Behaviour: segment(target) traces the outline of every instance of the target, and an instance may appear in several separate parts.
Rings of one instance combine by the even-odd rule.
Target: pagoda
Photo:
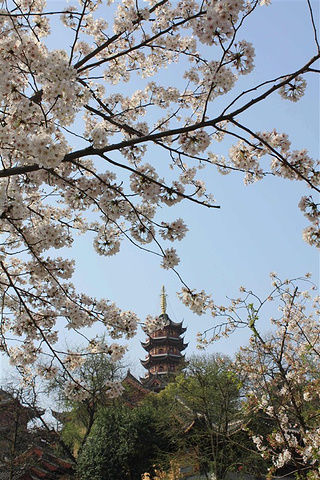
[[[185,356],[181,353],[187,346],[181,335],[185,333],[186,329],[182,326],[182,322],[178,323],[173,322],[166,313],[166,299],[165,290],[163,286],[161,297],[161,312],[160,319],[164,321],[164,326],[150,334],[147,338],[146,342],[141,342],[142,346],[147,352],[146,358],[140,362],[148,371],[144,378],[140,379],[142,384],[147,388],[156,392],[163,390],[171,377],[180,372],[185,365]]]

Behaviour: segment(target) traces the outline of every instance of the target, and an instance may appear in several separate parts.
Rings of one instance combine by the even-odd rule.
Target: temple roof
[[[41,480],[45,479],[58,480],[70,478],[73,478],[75,466],[71,461],[57,456],[56,454],[41,446],[32,447],[24,453],[19,456],[15,459],[16,468],[13,479],[18,480]],[[0,466],[0,476],[1,480],[8,480],[12,478],[9,472],[4,471]]]
[[[135,406],[145,398],[150,392],[150,390],[138,380],[135,376],[131,374],[130,370],[128,370],[125,378],[121,382],[125,389],[121,397],[125,404],[131,407]]]
[[[158,392],[162,390],[166,387],[167,383],[166,379],[165,379],[163,374],[149,374],[145,377],[140,379],[141,383],[145,386],[144,387],[155,392]]]
[[[5,428],[10,427],[10,419],[15,422],[15,412],[19,412],[20,421],[27,423],[33,419],[44,415],[45,410],[41,410],[37,408],[24,405],[20,402],[19,398],[14,395],[14,393],[8,392],[0,388],[0,413],[1,417],[6,416],[7,422],[1,424],[1,429]]]

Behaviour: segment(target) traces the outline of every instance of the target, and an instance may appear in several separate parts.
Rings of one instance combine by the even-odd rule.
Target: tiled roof
[[[57,456],[53,453],[42,447],[33,447],[15,459],[15,466],[16,464],[15,472],[13,476],[13,480],[64,480],[73,478],[74,470],[74,464],[70,461]],[[9,480],[9,473],[0,467],[0,480]]]

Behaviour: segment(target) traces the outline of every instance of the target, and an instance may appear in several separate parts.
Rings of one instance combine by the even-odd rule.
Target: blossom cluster
[[[298,76],[293,79],[291,81],[289,76],[284,79],[289,81],[282,86],[279,90],[279,94],[285,99],[287,99],[293,102],[296,102],[304,95],[306,87],[306,82],[304,78],[300,76]]]
[[[196,292],[195,290],[191,290],[185,287],[183,287],[181,291],[178,295],[182,302],[194,312],[198,315],[202,315],[208,310],[214,310],[215,307],[210,295],[207,295],[204,291]]]
[[[224,42],[233,35],[233,27],[239,16],[240,12],[245,12],[246,6],[245,2],[241,0],[231,0],[220,2],[209,0],[206,5],[207,9],[207,16],[197,19],[193,23],[194,33],[198,36],[200,41],[208,45],[212,45],[220,41]]]
[[[183,151],[191,155],[195,155],[206,150],[210,143],[210,138],[208,134],[203,130],[199,130],[196,132],[187,133],[180,135],[179,142],[181,144]]]
[[[303,237],[306,242],[312,245],[314,245],[318,248],[320,248],[320,210],[319,208],[320,204],[315,202],[312,196],[306,197],[308,196],[303,196],[299,203],[299,207],[306,217],[311,223],[311,225],[305,229],[304,229],[303,233]]]
[[[176,267],[179,263],[180,260],[177,254],[176,249],[172,248],[169,248],[164,251],[163,259],[161,264],[162,268],[167,269],[172,269]]]
[[[308,186],[317,190],[320,184],[320,174],[318,170],[319,162],[310,157],[306,149],[298,150],[290,150],[291,144],[287,134],[274,131],[268,132],[256,132],[253,136],[253,142],[246,142],[240,139],[237,144],[232,146],[229,151],[229,158],[232,166],[238,169],[246,172],[245,183],[250,183],[260,180],[264,177],[264,171],[261,164],[263,156],[269,155],[271,159],[270,165],[271,171],[274,175],[291,180],[306,181]],[[303,233],[303,237],[306,242],[318,248],[320,235],[319,224],[319,205],[313,201],[312,196],[303,196],[299,204],[299,206],[312,225],[306,228]]]
[[[152,333],[158,330],[160,330],[168,324],[168,319],[164,316],[160,316],[154,317],[150,315],[149,314],[146,318],[142,328],[144,332],[148,335],[152,335]]]

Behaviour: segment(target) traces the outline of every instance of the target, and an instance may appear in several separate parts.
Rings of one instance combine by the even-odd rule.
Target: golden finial
[[[166,314],[166,310],[167,304],[166,300],[165,287],[163,286],[162,285],[161,302],[161,314]]]

